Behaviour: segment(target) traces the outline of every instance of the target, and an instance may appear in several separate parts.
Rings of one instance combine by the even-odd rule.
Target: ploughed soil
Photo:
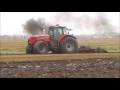
[[[111,58],[109,59],[89,59],[71,60],[64,60],[46,61],[37,61],[19,62],[0,62],[0,78],[120,78],[120,58]]]

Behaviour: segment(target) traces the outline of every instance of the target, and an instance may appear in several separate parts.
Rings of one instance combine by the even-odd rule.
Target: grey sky
[[[27,20],[31,19],[32,18],[36,19],[40,17],[42,17],[46,19],[46,21],[53,23],[53,25],[58,24],[63,25],[69,27],[73,29],[76,29],[71,33],[78,34],[91,34],[95,32],[93,30],[85,29],[78,31],[80,32],[76,31],[80,28],[76,28],[70,24],[69,25],[66,23],[53,22],[53,17],[54,19],[55,14],[57,14],[57,12],[1,12],[1,29],[0,27],[1,32],[0,34],[3,35],[9,35],[20,34],[24,34],[22,24],[25,24]],[[119,21],[120,17],[119,15],[120,13],[118,12],[106,12],[103,14],[106,14],[110,21],[112,25],[113,25],[117,28],[116,31],[119,32],[119,23],[120,19]],[[72,12],[72,14],[76,16],[81,15],[85,15],[83,14],[91,16],[91,18],[95,18],[94,17],[97,12]]]

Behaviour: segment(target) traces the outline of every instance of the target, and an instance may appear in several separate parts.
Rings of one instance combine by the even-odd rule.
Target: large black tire
[[[34,46],[34,52],[37,54],[46,54],[48,52],[49,48],[48,44],[44,41],[40,41],[36,42],[36,44]]]
[[[26,47],[26,54],[34,54],[34,52],[32,46],[28,45]]]
[[[60,52],[68,54],[67,53],[69,54],[76,53],[77,53],[78,47],[78,43],[76,39],[72,37],[65,37],[60,43]]]

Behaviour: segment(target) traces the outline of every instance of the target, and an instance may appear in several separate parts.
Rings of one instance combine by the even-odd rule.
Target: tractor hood
[[[49,37],[51,35],[33,35],[28,38],[38,38]]]
[[[51,36],[49,35],[33,35],[29,37],[28,42],[29,44],[33,44],[37,42],[38,41],[50,41],[51,40]]]

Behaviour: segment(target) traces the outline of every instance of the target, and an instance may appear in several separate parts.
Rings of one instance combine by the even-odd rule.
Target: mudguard
[[[61,42],[62,39],[66,37],[72,37],[76,39],[77,38],[72,35],[68,35],[64,34],[62,35],[58,38],[58,42]]]

